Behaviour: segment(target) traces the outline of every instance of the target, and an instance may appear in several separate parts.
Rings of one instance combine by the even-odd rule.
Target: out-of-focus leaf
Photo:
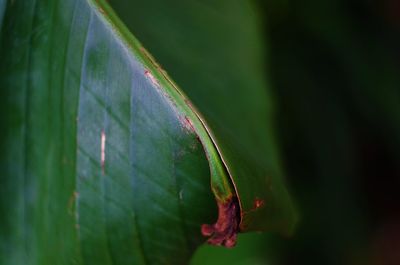
[[[353,1],[341,0],[321,1],[313,0],[303,1],[258,1],[264,4],[267,15],[271,78],[278,100],[282,143],[281,147],[285,155],[287,170],[303,218],[295,237],[283,244],[284,251],[280,255],[278,264],[367,264],[373,262],[370,255],[376,255],[371,242],[382,221],[393,213],[396,217],[399,208],[397,186],[399,173],[399,124],[400,104],[398,47],[400,42],[398,31],[383,21],[382,10],[376,7],[393,1]],[[390,257],[390,250],[385,250],[386,257]]]
[[[239,235],[237,245],[234,249],[220,248],[216,248],[208,245],[204,245],[198,248],[191,261],[190,265],[201,265],[205,264],[210,265],[228,264],[235,265],[244,265],[253,264],[257,265],[280,264],[275,262],[275,257],[276,253],[279,253],[279,248],[277,248],[276,240],[279,236],[269,233],[254,233],[244,233]]]

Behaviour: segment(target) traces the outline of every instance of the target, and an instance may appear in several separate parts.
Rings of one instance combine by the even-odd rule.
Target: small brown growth
[[[224,246],[230,248],[235,246],[236,242],[237,234],[239,230],[239,224],[240,220],[239,215],[239,206],[236,198],[233,198],[224,203],[218,202],[218,211],[219,209],[218,219],[216,223],[211,225],[207,224],[202,224],[201,231],[204,236],[209,236],[207,243],[214,245]]]

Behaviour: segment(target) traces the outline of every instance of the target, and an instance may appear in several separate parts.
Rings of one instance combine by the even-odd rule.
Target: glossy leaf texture
[[[240,202],[242,219],[240,227],[242,231],[279,231],[289,234],[293,231],[297,218],[294,208],[284,184],[284,174],[280,162],[274,126],[273,99],[270,93],[264,64],[266,45],[264,41],[256,6],[253,1],[207,0],[202,1],[186,0],[163,1],[159,0],[137,1],[110,0],[110,3],[130,29],[158,60],[189,97],[204,116],[210,128],[213,138],[236,188]]]
[[[208,64],[191,64],[192,74],[184,78],[176,73],[176,79],[203,114],[204,118],[161,70],[104,1],[43,1],[0,1],[0,82],[2,103],[0,171],[2,175],[0,190],[0,264],[186,264],[195,248],[205,240],[200,233],[201,224],[214,222],[217,215],[215,199],[222,200],[231,195],[229,172],[239,196],[242,214],[241,230],[291,230],[294,218],[292,206],[285,188],[271,132],[269,105],[261,72],[257,71],[260,47],[249,53],[248,61],[236,67],[221,68],[220,80],[212,78],[216,71],[205,66],[239,62],[247,55],[234,56],[237,46],[233,45],[219,58],[214,51],[203,58]],[[228,13],[243,22],[243,28],[256,28],[246,1],[244,6],[237,6]],[[240,40],[240,30],[234,38],[232,21],[228,20],[211,36],[220,41],[218,35],[226,29],[233,41]],[[197,52],[201,58],[205,50],[193,50],[189,42],[180,55],[189,58]],[[129,2],[129,10],[152,13],[135,2]],[[258,42],[256,31],[242,38]],[[167,38],[154,40],[162,51]],[[172,74],[182,64],[170,65]],[[184,1],[175,4],[180,8],[187,7]],[[157,57],[164,58],[163,53],[153,52]],[[257,75],[250,77],[249,66]],[[210,43],[204,47],[222,48]],[[143,29],[149,25],[142,17]],[[200,8],[198,16],[207,15]],[[162,8],[165,3],[155,3]],[[204,27],[202,34],[208,34]]]
[[[210,170],[203,148],[196,134],[181,123],[186,118],[166,95],[149,66],[134,53],[136,48],[129,47],[105,17],[105,11],[92,2],[78,1],[23,1],[7,2],[2,28],[1,49],[1,74],[2,112],[0,210],[0,264],[185,264],[196,246],[205,241],[200,232],[201,223],[211,223],[216,215],[215,201],[210,189]]]

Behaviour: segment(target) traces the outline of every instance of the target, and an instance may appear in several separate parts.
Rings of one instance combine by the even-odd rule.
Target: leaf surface
[[[193,74],[183,79],[181,73],[177,78],[180,85],[188,87],[185,91],[203,113],[204,117],[153,60],[104,1],[1,1],[0,6],[0,75],[1,97],[5,100],[1,107],[1,151],[0,168],[3,175],[0,190],[0,264],[186,264],[195,248],[205,240],[200,233],[201,224],[212,223],[217,215],[212,190],[218,202],[226,202],[239,195],[242,217],[241,230],[280,230],[290,227],[292,221],[290,201],[281,181],[281,175],[267,123],[270,118],[262,78],[258,73],[255,80],[248,78],[247,66],[243,68],[245,74],[232,78],[238,68],[228,69],[221,80],[207,77],[216,74],[214,69],[192,67]],[[248,57],[231,57],[237,47],[233,45],[219,60],[229,59],[232,63]],[[189,45],[181,50],[181,56],[204,55],[204,50],[193,50]],[[215,64],[214,51],[204,58],[209,66]],[[228,30],[231,34],[232,26],[229,20],[215,34]],[[143,10],[139,4],[131,1],[129,10]],[[237,82],[242,86],[232,86],[232,98],[225,88]],[[242,89],[245,83],[249,88],[248,93]],[[163,39],[157,39],[156,43],[164,43]],[[242,27],[253,27],[253,22]],[[209,90],[200,89],[210,84]],[[220,244],[227,244],[223,237]],[[143,18],[144,29],[148,25]],[[180,9],[186,7],[182,1]]]
[[[266,46],[261,31],[257,10],[252,1],[231,1],[227,0],[217,1],[165,1],[159,0],[137,1],[133,0],[129,1],[112,0],[110,3],[130,29],[143,43],[182,88],[203,115],[215,144],[232,179],[240,201],[242,218],[240,227],[242,231],[280,231],[289,234],[293,229],[297,218],[283,180],[284,174],[281,167],[274,130],[273,100],[269,92],[264,62]]]
[[[210,170],[199,136],[187,123],[191,115],[180,108],[166,87],[170,85],[154,72],[153,66],[140,56],[140,46],[133,38],[128,41],[123,30],[116,30],[116,25],[106,17],[105,10],[96,3],[79,1],[16,1],[7,3],[2,29],[1,56],[1,76],[2,98],[6,100],[2,106],[2,147],[1,170],[2,174],[1,197],[0,264],[185,264],[196,246],[204,240],[200,233],[200,224],[211,221],[216,214],[215,203],[209,187]]]

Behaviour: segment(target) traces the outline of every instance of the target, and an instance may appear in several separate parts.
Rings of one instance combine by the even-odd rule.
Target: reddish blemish
[[[190,99],[189,101],[186,97],[184,100],[184,102],[192,108],[193,106],[191,102],[190,103]]]
[[[185,120],[187,125],[189,126],[192,131],[194,131],[195,130],[192,122],[189,118],[185,116]]]
[[[240,213],[242,222],[241,222],[240,226],[240,230],[243,231],[247,230],[248,224],[244,221],[248,218],[244,217],[251,212],[255,211],[261,207],[262,207],[265,205],[265,201],[261,199],[257,198],[255,198],[253,202],[253,207],[246,211],[243,211]]]
[[[202,224],[201,231],[204,236],[209,236],[207,243],[214,245],[224,246],[229,248],[235,246],[236,242],[237,235],[239,228],[239,224],[240,220],[239,215],[239,206],[236,198],[232,198],[226,202],[218,202],[218,211],[219,209],[218,219],[216,223],[211,225],[207,224]]]
[[[194,132],[195,131],[192,121],[186,116],[181,118],[180,119],[181,123],[186,130],[190,132]]]
[[[257,198],[254,200],[254,209],[257,209],[263,206],[264,204],[264,200]]]
[[[149,70],[145,70],[144,72],[145,76],[147,76],[149,78],[153,85],[159,87],[159,84],[155,77],[153,75]]]

